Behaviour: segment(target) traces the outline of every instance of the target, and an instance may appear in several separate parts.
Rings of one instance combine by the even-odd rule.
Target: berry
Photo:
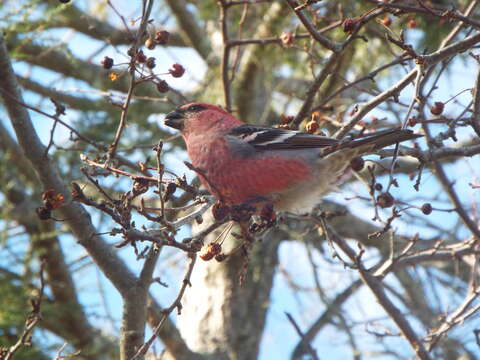
[[[319,129],[319,125],[315,120],[311,120],[306,124],[305,129],[308,133],[313,134]]]
[[[281,114],[279,119],[281,124],[287,124],[291,122],[294,118],[293,116],[287,116],[283,114]]]
[[[168,83],[164,80],[160,80],[156,85],[157,89],[160,93],[164,93],[168,92],[170,88],[169,87]]]
[[[415,19],[411,18],[410,18],[407,23],[407,28],[410,29],[415,29],[417,26]]]
[[[131,57],[133,57],[135,55],[135,51],[134,47],[132,47],[127,51],[127,55]]]
[[[377,182],[374,186],[375,190],[377,191],[381,191],[383,188],[382,184],[378,183]]]
[[[382,208],[388,208],[394,205],[394,199],[393,197],[390,193],[386,192],[382,193],[377,197],[377,204]]]
[[[200,258],[205,261],[209,261],[210,260],[221,253],[222,248],[221,244],[217,243],[213,242],[215,243],[209,243],[207,247],[206,252],[200,255]]]
[[[215,256],[215,260],[218,262],[221,262],[225,260],[228,256],[229,255],[223,254],[219,254]]]
[[[113,67],[114,63],[113,59],[107,56],[106,56],[102,59],[101,64],[104,69],[111,69]]]
[[[152,50],[155,48],[156,44],[156,43],[152,38],[148,38],[145,42],[145,44],[144,44],[147,49]]]
[[[433,107],[430,108],[430,112],[434,115],[439,115],[443,113],[444,107],[444,103],[442,102],[435,102]]]
[[[385,16],[381,21],[381,22],[384,26],[389,27],[391,25],[392,21],[390,17],[389,16]]]
[[[423,213],[423,214],[427,215],[431,214],[431,213],[433,209],[432,210],[432,205],[430,203],[426,203],[421,206],[421,210]]]
[[[151,69],[155,68],[156,64],[155,62],[155,58],[153,57],[149,57],[146,61],[146,66],[150,69]]]
[[[357,172],[362,170],[364,166],[365,162],[362,157],[355,157],[351,159],[350,163],[351,169]]]
[[[64,201],[64,195],[60,193],[58,193],[53,189],[49,189],[42,194],[42,200],[45,207],[46,208],[50,210],[56,209],[63,205]]]
[[[146,56],[141,49],[137,54],[136,57],[136,61],[139,63],[145,63],[147,61],[147,57]]]
[[[173,77],[178,78],[184,75],[185,70],[183,66],[177,63],[175,64],[173,64],[171,69],[169,69],[169,72]]]
[[[164,201],[168,201],[175,192],[177,188],[177,185],[173,182],[169,182],[167,185],[164,195]]]
[[[169,40],[170,34],[169,32],[165,30],[161,30],[161,31],[156,32],[154,40],[158,45],[165,45],[167,44]]]
[[[149,187],[149,185],[148,180],[142,179],[143,178],[138,178],[134,181],[133,185],[132,194],[135,196],[137,196],[144,193],[148,191]]]

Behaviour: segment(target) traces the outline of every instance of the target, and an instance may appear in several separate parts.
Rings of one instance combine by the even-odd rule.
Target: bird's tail
[[[372,133],[353,140],[347,140],[328,148],[326,148],[322,155],[325,156],[331,153],[336,152],[341,149],[355,149],[354,153],[359,155],[374,152],[387,146],[406,141],[415,139],[423,136],[424,135],[414,134],[412,130],[400,129],[393,129]]]
[[[329,174],[329,182],[330,189],[333,189],[350,177],[352,165],[351,160],[355,157],[372,153],[384,147],[405,141],[415,139],[422,136],[415,134],[410,130],[396,129],[391,130],[380,131],[352,140],[344,140],[332,146],[327,147],[323,149],[318,164],[322,174]]]

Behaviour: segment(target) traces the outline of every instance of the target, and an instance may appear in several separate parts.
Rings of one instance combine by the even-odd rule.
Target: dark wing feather
[[[258,127],[250,125],[243,125],[230,130],[227,135],[235,137],[257,149],[264,150],[286,150],[303,149],[328,147],[333,145],[337,145],[339,141],[335,139],[295,131],[276,128],[270,128]]]

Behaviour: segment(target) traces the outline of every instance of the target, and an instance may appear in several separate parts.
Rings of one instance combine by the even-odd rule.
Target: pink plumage
[[[180,107],[166,116],[165,124],[181,131],[192,164],[196,169],[202,183],[217,199],[229,205],[260,201],[272,202],[277,210],[287,210],[299,212],[309,211],[325,194],[334,189],[349,167],[350,160],[354,157],[402,141],[413,139],[419,136],[408,130],[393,130],[371,135],[360,139],[343,142],[330,138],[281,129],[259,127],[247,125],[224,110],[214,105],[197,102]]]

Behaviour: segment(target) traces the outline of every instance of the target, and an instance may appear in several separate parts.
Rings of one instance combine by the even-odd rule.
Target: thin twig
[[[190,254],[189,256],[191,260],[188,268],[184,278],[182,286],[176,298],[173,302],[167,309],[163,310],[163,315],[161,319],[157,325],[153,330],[153,334],[139,349],[135,355],[131,360],[135,360],[139,359],[144,356],[155,340],[159,334],[161,329],[165,322],[165,321],[174,309],[178,309],[178,313],[180,314],[182,308],[181,301],[186,290],[187,286],[192,286],[190,281],[194,266],[197,258],[196,254]]]
[[[319,360],[319,358],[315,350],[308,341],[306,341],[304,334],[290,313],[286,312],[285,313],[285,314],[292,325],[301,339],[301,343],[305,348],[306,346],[306,352],[308,352],[314,360]]]
[[[108,156],[106,163],[115,157],[117,147],[126,124],[128,111],[132,98],[134,89],[136,85],[135,77],[136,61],[136,55],[147,26],[152,9],[154,0],[147,0],[142,2],[142,16],[141,23],[137,31],[134,44],[132,48],[133,50],[130,59],[129,70],[130,82],[126,98],[122,106],[122,110],[120,120],[113,142],[109,147]]]
[[[358,269],[360,275],[364,283],[372,292],[378,302],[398,327],[408,341],[418,357],[423,360],[431,360],[431,358],[420,339],[417,336],[410,324],[402,313],[389,298],[386,293],[383,285],[377,276],[374,276],[364,267],[362,259],[363,250],[361,250],[359,254],[356,254],[342,238],[337,238],[336,241],[340,241],[342,244],[342,248],[347,254],[352,261],[354,261]]]
[[[41,110],[27,104],[19,100],[7,92],[0,88],[0,92],[7,97],[18,104],[30,110],[34,111],[55,121],[59,123],[70,131],[83,141],[101,150],[105,150],[105,147],[103,147],[92,140],[89,139],[81,134],[76,130],[68,124],[63,121],[57,116],[49,114]]]
[[[44,268],[46,263],[42,261],[40,268],[39,274],[40,282],[40,287],[38,290],[38,294],[31,302],[33,309],[27,317],[25,322],[25,326],[22,334],[16,343],[8,348],[8,350],[2,357],[3,360],[9,360],[13,359],[15,353],[23,346],[30,346],[31,336],[33,331],[36,326],[41,319],[41,306],[43,298],[44,292],[45,283],[44,278]]]
[[[222,32],[223,49],[222,66],[222,78],[224,91],[225,107],[227,111],[231,112],[232,108],[231,93],[230,87],[229,64],[230,51],[231,47],[229,41],[227,19],[227,10],[228,8],[226,0],[217,0],[220,7],[220,21]]]
[[[301,9],[297,11],[297,2],[293,0],[285,0],[288,4],[296,14],[299,19],[313,38],[323,46],[328,49],[334,52],[338,52],[343,46],[332,41],[320,33],[304,14]]]
[[[473,92],[473,112],[471,121],[471,125],[474,130],[475,130],[476,134],[480,137],[480,62],[477,64],[479,67],[477,71],[477,74],[474,91]]]
[[[407,75],[391,87],[373,98],[367,102],[359,106],[359,109],[348,123],[341,128],[335,135],[336,138],[343,138],[366,114],[390,97],[398,94],[416,78],[419,69],[416,67],[410,71]],[[425,71],[441,61],[453,55],[456,55],[469,48],[480,41],[480,32],[477,33],[446,47],[428,55],[422,55],[421,57]]]
[[[421,13],[430,15],[438,17],[443,19],[448,18],[457,20],[474,27],[480,30],[480,22],[476,20],[458,13],[456,10],[452,11],[444,8],[440,10],[442,12],[437,12],[429,8],[423,7],[418,7],[407,5],[401,3],[397,3],[387,2],[376,0],[371,0],[369,1],[380,7],[386,8],[397,9],[401,10],[408,13],[409,12]]]

